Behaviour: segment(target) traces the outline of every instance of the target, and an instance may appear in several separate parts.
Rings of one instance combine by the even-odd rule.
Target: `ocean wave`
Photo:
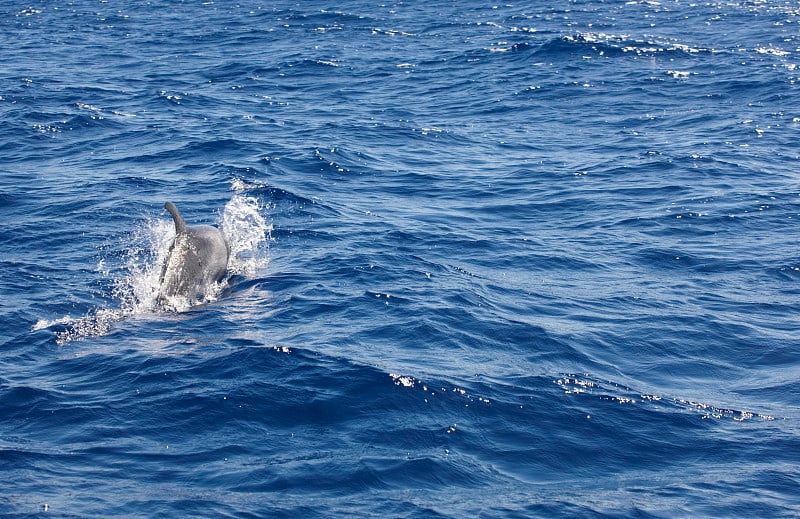
[[[754,411],[733,409],[677,397],[666,397],[656,394],[650,394],[638,392],[623,385],[590,377],[586,375],[566,374],[553,381],[560,387],[564,389],[565,393],[573,395],[583,395],[618,404],[643,407],[649,410],[664,412],[686,412],[696,414],[702,419],[730,420],[738,422],[753,420],[771,421],[777,418],[772,415]],[[782,420],[787,417],[777,417]]]
[[[641,56],[665,54],[684,55],[711,54],[716,50],[683,43],[678,41],[660,38],[638,38],[628,34],[619,34],[584,31],[551,39],[535,49],[535,55],[540,58],[550,56],[556,57],[564,54],[583,53],[589,50],[598,55],[615,56],[629,54]]]

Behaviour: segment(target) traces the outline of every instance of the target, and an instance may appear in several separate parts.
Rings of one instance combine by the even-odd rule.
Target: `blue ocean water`
[[[331,4],[226,0],[140,3],[90,0],[36,1],[0,5],[0,490],[0,515],[167,517],[186,516],[391,517],[772,517],[800,515],[800,263],[800,2],[795,0],[723,1],[561,1],[547,5],[441,1]],[[176,202],[189,222],[221,225],[234,251],[225,285],[204,304],[178,312],[159,311],[153,300],[172,229],[165,200]]]

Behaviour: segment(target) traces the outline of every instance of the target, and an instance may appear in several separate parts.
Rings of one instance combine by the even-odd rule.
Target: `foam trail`
[[[57,344],[61,345],[86,338],[103,336],[109,333],[114,324],[132,315],[150,313],[157,309],[157,298],[161,268],[168,254],[170,245],[174,237],[174,226],[167,220],[148,220],[127,237],[123,246],[122,263],[118,268],[109,268],[105,259],[98,263],[97,268],[101,275],[112,278],[111,296],[117,306],[110,308],[98,308],[84,316],[78,317],[65,316],[61,318],[52,320],[41,319],[31,327],[33,331],[59,326],[55,332]]]

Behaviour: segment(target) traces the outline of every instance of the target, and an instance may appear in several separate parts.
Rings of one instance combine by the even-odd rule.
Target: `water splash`
[[[130,244],[126,247],[123,257],[122,275],[118,276],[114,281],[112,292],[112,296],[119,304],[120,310],[125,313],[122,317],[155,311],[158,307],[157,300],[161,270],[168,256],[170,247],[175,236],[174,224],[170,221],[164,220],[147,220],[144,225],[132,233]]]
[[[252,276],[260,269],[265,268],[269,262],[269,241],[271,237],[272,225],[267,223],[264,214],[267,208],[262,200],[248,194],[248,191],[260,189],[265,186],[247,184],[239,179],[234,179],[231,184],[235,194],[226,205],[221,215],[221,229],[226,240],[231,248],[228,268],[229,274]]]
[[[121,246],[123,253],[116,267],[109,266],[110,260],[104,258],[98,262],[97,269],[100,274],[112,280],[111,296],[113,308],[101,307],[82,317],[66,316],[50,320],[41,319],[31,327],[33,331],[54,328],[57,344],[63,345],[75,340],[108,335],[114,324],[132,316],[150,314],[165,311],[186,311],[192,307],[190,301],[172,297],[167,307],[158,303],[160,274],[175,236],[174,224],[171,220],[150,219],[145,221],[128,235]],[[259,186],[251,186],[235,179],[232,183],[234,194],[220,214],[220,225],[231,252],[228,267],[228,275],[252,276],[269,264],[269,244],[272,228],[263,215],[267,205],[247,192]],[[229,282],[224,280],[209,287],[202,302],[207,303],[216,301]]]

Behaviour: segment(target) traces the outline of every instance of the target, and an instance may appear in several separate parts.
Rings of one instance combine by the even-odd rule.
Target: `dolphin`
[[[206,225],[188,226],[176,206],[167,200],[164,207],[171,215],[174,221],[176,235],[162,269],[159,283],[158,304],[165,308],[178,308],[185,305],[189,306],[204,301],[212,286],[226,275],[230,251],[222,233],[218,228]]]

